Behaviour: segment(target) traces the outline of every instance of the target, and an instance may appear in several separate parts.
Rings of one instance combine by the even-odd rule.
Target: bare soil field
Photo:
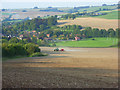
[[[75,25],[73,24],[80,25],[81,25],[85,27],[89,27],[103,29],[107,29],[111,28],[115,29],[118,28],[118,20],[110,19],[95,18],[93,17],[88,17],[86,18],[79,18],[72,20],[58,20],[58,26],[71,25]]]
[[[66,50],[63,52],[59,52],[61,51],[55,52],[53,51],[54,47],[40,47],[43,53],[44,52],[49,53],[49,56],[41,57],[29,57],[16,59],[12,60],[8,60],[3,62],[3,81],[2,79],[3,84],[3,88],[117,88],[118,86],[118,49],[116,48],[63,48]]]

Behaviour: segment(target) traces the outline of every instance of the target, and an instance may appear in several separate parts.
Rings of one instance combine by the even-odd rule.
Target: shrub
[[[9,41],[9,43],[18,43],[19,41],[15,36],[13,39],[12,37]]]
[[[37,52],[40,52],[39,46],[34,44],[30,43],[23,45],[19,43],[13,43],[7,44],[9,43],[3,43],[2,46],[2,56],[5,57],[11,57],[21,55],[21,56],[30,55]]]
[[[57,45],[55,44],[54,42],[52,45],[53,47]]]
[[[7,46],[9,46],[5,43],[3,43],[2,46],[2,56],[4,57],[8,55],[8,53],[6,49]]]
[[[2,38],[2,43],[7,43],[8,41],[9,40],[3,39]]]
[[[31,54],[30,57],[38,57],[43,56],[47,56],[49,54],[38,52]]]
[[[40,52],[39,46],[31,43],[27,43],[29,44],[25,44],[24,47],[27,52],[28,55],[32,54],[36,52]]]
[[[27,53],[23,46],[20,44],[9,44],[3,43],[2,46],[2,56],[5,57],[10,57],[18,55],[27,55]]]
[[[4,55],[11,57],[15,55],[15,49],[12,44],[8,44],[5,48],[4,46],[5,52],[6,54]]]
[[[15,49],[15,55],[27,55],[27,51],[25,49],[22,45],[23,44],[13,44],[13,48]]]

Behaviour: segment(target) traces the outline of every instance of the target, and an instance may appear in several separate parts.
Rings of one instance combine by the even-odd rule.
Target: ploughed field
[[[70,48],[64,47],[65,51],[63,53],[62,51],[54,52],[55,47],[40,47],[43,53],[44,52],[49,53],[49,56],[41,57],[29,57],[16,59],[4,61],[3,64],[3,88],[116,88],[118,85],[118,49],[116,48]]]
[[[106,30],[110,28],[116,29],[117,27],[118,29],[118,20],[116,19],[107,19],[99,18],[91,17],[87,17],[85,18],[77,18],[73,20],[69,19],[71,20],[58,20],[58,26],[71,25],[81,25],[85,27],[89,27],[102,29],[106,29]]]

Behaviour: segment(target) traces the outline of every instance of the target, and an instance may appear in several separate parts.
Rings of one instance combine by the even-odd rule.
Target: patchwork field
[[[12,12],[14,11],[6,11],[5,13],[4,11],[2,17],[4,18],[5,17],[9,17],[9,14],[14,13],[16,14],[12,15],[11,19],[24,19],[28,17],[33,18],[37,18],[37,16],[43,17],[48,15],[52,16],[53,15],[57,15],[66,14],[63,12],[48,12],[34,11],[30,11],[26,12],[18,11],[14,12],[16,11]]]
[[[94,28],[105,29],[114,28],[114,29],[118,28],[118,20],[116,19],[111,19],[113,20],[109,19],[97,18],[91,17],[88,17],[84,18],[77,18],[73,20],[58,20],[58,26],[71,25],[77,24],[75,25],[81,25],[85,27],[90,27]]]
[[[106,8],[109,9],[113,9],[117,8],[117,4],[116,6],[104,6],[92,7],[84,9],[81,9],[78,11],[83,12],[85,10],[89,12],[91,11],[95,11],[100,9],[101,7],[102,10]]]
[[[49,56],[43,57],[23,58],[5,61],[3,63],[3,68],[2,66],[3,72],[3,82],[3,88],[117,88],[118,86],[118,49],[116,48],[63,48],[66,50],[63,52],[55,52],[53,51],[55,47],[40,47],[42,51],[50,54]]]

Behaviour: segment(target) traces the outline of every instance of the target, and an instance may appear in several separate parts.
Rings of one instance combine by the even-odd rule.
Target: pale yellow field
[[[88,18],[78,18],[74,20],[58,20],[58,26],[71,25],[77,24],[75,25],[81,25],[85,27],[89,27],[103,29],[107,29],[111,28],[115,29],[118,28],[118,20],[111,19],[113,20],[108,19],[96,18],[90,17],[86,17]]]

